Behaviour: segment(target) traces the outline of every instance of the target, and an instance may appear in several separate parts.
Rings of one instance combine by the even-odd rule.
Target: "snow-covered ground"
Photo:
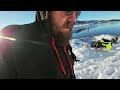
[[[82,27],[83,28],[88,25],[90,24],[80,24],[78,25],[74,25],[73,28],[77,28]]]
[[[98,35],[100,36],[89,37],[77,39],[72,39],[70,42],[70,43],[72,46],[74,54],[76,55],[78,60],[81,60],[77,62],[75,62],[74,66],[75,74],[77,79],[120,79],[120,37],[118,37],[119,39],[118,38],[118,42],[117,44],[113,44],[113,48],[112,50],[107,52],[101,51],[97,51],[93,48],[90,46],[90,42],[94,40],[98,40],[102,38],[109,39],[110,41],[113,36],[111,35]]]
[[[97,24],[94,24],[90,23],[88,24],[84,24],[74,25],[73,28],[72,33],[77,33],[83,30],[93,28],[97,26]]]

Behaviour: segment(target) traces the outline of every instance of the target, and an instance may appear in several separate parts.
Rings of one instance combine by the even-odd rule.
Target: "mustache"
[[[69,21],[67,21],[66,23],[65,21],[64,27],[68,28],[72,28],[75,23],[74,21],[74,23]]]

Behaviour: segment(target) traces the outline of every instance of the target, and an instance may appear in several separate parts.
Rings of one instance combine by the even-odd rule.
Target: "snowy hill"
[[[113,44],[113,49],[111,51],[107,52],[100,51],[98,52],[93,48],[90,46],[90,42],[94,40],[98,40],[102,38],[105,38],[111,40],[111,38],[114,36],[110,35],[98,35],[100,36],[89,37],[77,39],[72,39],[70,42],[71,46],[72,44],[74,54],[76,55],[78,60],[80,60],[79,62],[75,62],[74,66],[75,74],[77,79],[120,79],[120,37],[117,38],[119,38],[118,40],[118,44]],[[85,46],[88,45],[88,47]]]

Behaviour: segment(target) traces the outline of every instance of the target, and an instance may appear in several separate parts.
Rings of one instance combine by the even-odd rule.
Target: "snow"
[[[118,37],[118,42],[117,44],[113,44],[113,49],[107,52],[101,51],[97,51],[94,47],[93,49],[90,45],[90,42],[96,40],[101,40],[99,39],[103,38],[111,40],[112,37],[115,37],[112,35],[103,35],[102,33],[102,35],[91,37],[82,38],[78,39],[72,39],[70,42],[71,45],[73,49],[73,53],[77,56],[77,60],[79,60],[79,61],[74,63],[74,69],[76,77],[76,79],[120,79],[120,37]]]
[[[80,24],[78,25],[74,25],[73,28],[75,28],[76,26],[76,28],[89,25],[90,24]]]

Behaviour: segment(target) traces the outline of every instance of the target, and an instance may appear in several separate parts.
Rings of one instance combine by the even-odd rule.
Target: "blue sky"
[[[8,25],[15,24],[24,24],[33,22],[35,19],[35,11],[0,11],[0,30],[4,27]]]
[[[103,20],[116,19],[120,19],[120,11],[82,11],[80,17],[79,16],[78,20]]]
[[[15,24],[24,24],[33,22],[35,19],[35,11],[0,11],[0,30],[4,27],[8,25]],[[78,20],[103,20],[104,18],[104,20],[108,19],[106,20],[111,19],[120,19],[120,11],[81,11],[81,14],[79,18],[78,16]]]

